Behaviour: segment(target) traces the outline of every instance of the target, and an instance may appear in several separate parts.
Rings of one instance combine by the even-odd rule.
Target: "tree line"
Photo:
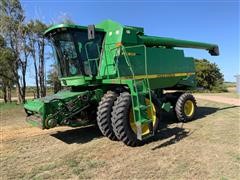
[[[45,72],[44,66],[45,62],[44,52],[44,48],[46,44],[46,41],[43,36],[43,32],[47,29],[47,25],[39,20],[31,20],[27,22],[25,20],[26,18],[21,3],[17,0],[1,0],[0,3],[0,62],[1,66],[0,71],[0,79],[3,93],[4,101],[6,102],[11,101],[11,91],[13,86],[17,87],[16,88],[17,100],[19,104],[25,102],[26,90],[26,73],[30,58],[33,62],[34,71],[36,90],[36,97],[42,97],[46,95]]]

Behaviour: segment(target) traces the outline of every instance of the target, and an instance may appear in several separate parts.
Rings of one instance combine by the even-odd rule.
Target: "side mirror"
[[[93,25],[89,25],[88,28],[88,40],[96,39],[95,38],[95,26]]]

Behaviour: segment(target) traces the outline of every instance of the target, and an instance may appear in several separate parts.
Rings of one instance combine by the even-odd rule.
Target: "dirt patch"
[[[240,106],[240,99],[238,98],[232,98],[219,96],[213,95],[215,96],[210,96],[206,95],[196,94],[197,95],[193,95],[198,99],[202,99],[216,102],[228,104],[238,106]]]
[[[41,129],[37,127],[27,127],[19,129],[11,129],[7,127],[3,127],[0,131],[1,135],[2,133],[1,139],[3,142],[15,139],[24,138],[35,136],[46,134],[49,134],[53,132],[60,131],[58,132],[64,131],[72,128],[68,127],[58,127],[54,129],[44,130]]]

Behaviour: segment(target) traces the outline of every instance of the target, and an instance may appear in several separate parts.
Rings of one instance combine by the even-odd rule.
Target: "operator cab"
[[[105,33],[102,31],[96,31],[91,27],[90,31],[91,35],[89,38],[89,29],[85,27],[72,25],[66,25],[57,25],[50,29],[45,32],[45,36],[50,40],[53,46],[55,57],[58,63],[59,73],[61,77],[82,76],[96,76],[98,72],[98,69],[103,42]]]

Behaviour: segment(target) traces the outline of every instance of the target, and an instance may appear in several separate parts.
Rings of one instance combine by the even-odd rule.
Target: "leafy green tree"
[[[213,90],[223,85],[224,77],[217,65],[217,64],[209,62],[209,61],[205,59],[201,60],[197,60],[196,58],[195,62],[196,74],[197,86],[199,87],[203,87],[204,89]]]
[[[13,74],[14,78],[14,82],[16,85],[17,94],[18,98],[18,103],[22,103],[24,99],[21,87],[21,82],[19,74],[20,67],[22,64],[21,60],[22,30],[22,26],[25,18],[23,9],[22,8],[21,3],[17,0],[1,0],[0,3],[0,32],[3,36],[6,42],[6,46],[10,48],[14,54],[15,59],[12,63],[10,68]]]
[[[37,97],[42,97],[46,95],[45,78],[45,71],[44,62],[45,64],[44,55],[44,50],[46,43],[42,33],[47,29],[47,25],[38,20],[31,21],[26,24],[25,22],[25,18],[23,9],[19,0],[0,0],[0,32],[3,36],[6,42],[7,47],[11,48],[11,49],[14,54],[15,60],[12,64],[11,69],[13,73],[18,97],[18,102],[20,103],[25,101],[26,81],[26,72],[28,64],[28,60],[31,56],[34,62],[35,75],[37,90]]]
[[[57,66],[54,64],[53,64],[51,69],[50,70],[48,74],[48,78],[47,82],[52,88],[53,86],[54,93],[56,93],[61,90],[61,83],[58,77],[58,73]]]
[[[12,53],[11,49],[6,47],[5,44],[4,39],[0,34],[0,65],[1,63],[0,70],[0,79],[1,89],[3,93],[3,96],[4,102],[11,102],[11,90],[14,84],[14,76],[11,70],[12,63],[15,61],[15,57],[13,51]]]

